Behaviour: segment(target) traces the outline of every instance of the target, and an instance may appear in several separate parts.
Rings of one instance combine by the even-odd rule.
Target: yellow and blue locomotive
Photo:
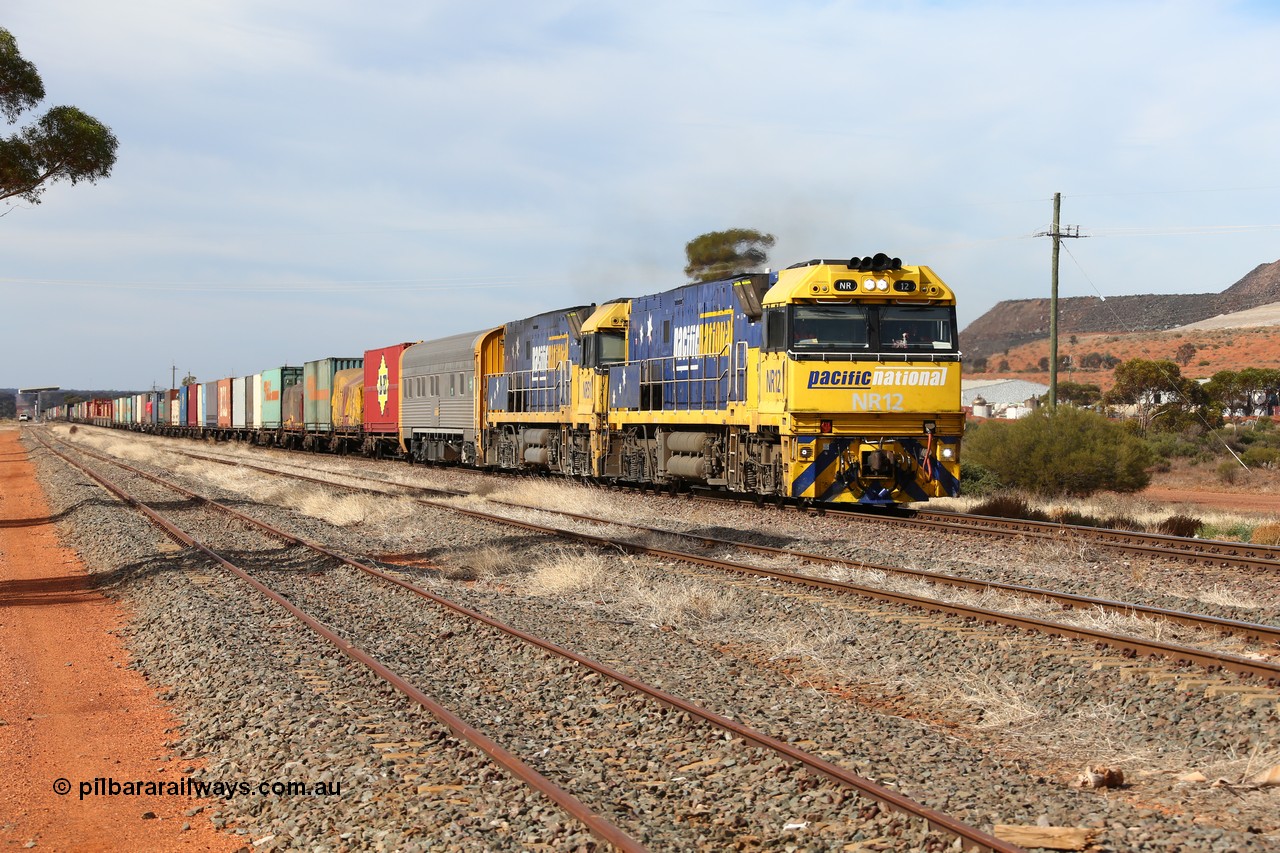
[[[504,468],[533,468],[577,476],[668,486],[700,485],[760,496],[834,503],[897,504],[959,493],[959,446],[963,429],[954,294],[928,267],[908,267],[880,253],[875,257],[810,261],[779,272],[692,284],[652,295],[553,312],[497,328],[477,344],[477,411],[482,439],[481,464]]]

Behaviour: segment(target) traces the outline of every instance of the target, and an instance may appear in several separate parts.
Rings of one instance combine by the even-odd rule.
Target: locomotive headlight
[[[888,281],[884,279],[881,279],[876,282],[876,289],[880,291],[887,291],[889,287]]]
[[[809,459],[812,455],[813,452],[811,447],[808,446],[800,447],[799,454],[802,459]]]
[[[874,290],[876,285],[874,279],[869,278],[864,280],[863,284],[863,288],[869,291]]]
[[[953,460],[955,456],[955,450],[951,447],[943,447],[940,451],[940,457],[945,460]]]

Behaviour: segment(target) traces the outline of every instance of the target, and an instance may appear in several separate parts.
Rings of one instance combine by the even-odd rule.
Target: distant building
[[[1049,386],[1020,379],[961,379],[961,405],[972,412],[976,399],[981,411],[990,412],[989,417],[1002,418],[1018,418],[1029,414],[1038,404],[1039,399],[1049,392]]]

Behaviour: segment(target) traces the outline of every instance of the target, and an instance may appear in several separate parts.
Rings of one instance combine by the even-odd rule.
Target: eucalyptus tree
[[[13,134],[0,139],[0,200],[14,198],[38,205],[40,196],[49,185],[64,180],[74,184],[84,181],[91,183],[109,176],[116,159],[118,140],[106,125],[74,106],[53,106]],[[16,124],[23,113],[35,108],[45,97],[44,84],[34,64],[22,57],[12,33],[0,27],[0,111],[8,124]]]

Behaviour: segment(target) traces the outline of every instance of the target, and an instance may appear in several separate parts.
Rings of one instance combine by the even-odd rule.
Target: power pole
[[[171,366],[171,388],[176,388],[176,365]],[[1055,289],[1056,287],[1056,242],[1055,244]]]
[[[1055,193],[1053,201],[1053,222],[1050,230],[1032,235],[1037,237],[1052,236],[1052,260],[1049,328],[1050,336],[1049,370],[1050,376],[1049,405],[1052,410],[1057,407],[1058,352],[1058,294],[1060,241],[1064,238],[1080,238],[1079,226],[1066,226],[1065,231],[1060,225],[1061,193]]]

